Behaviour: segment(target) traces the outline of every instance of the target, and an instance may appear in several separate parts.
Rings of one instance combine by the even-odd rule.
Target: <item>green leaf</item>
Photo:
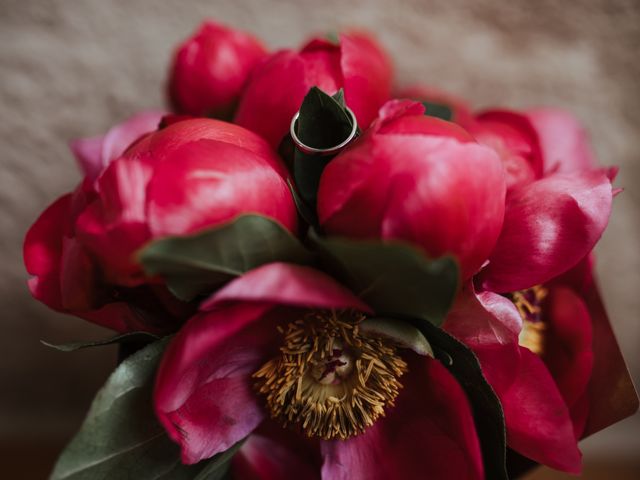
[[[353,128],[352,118],[346,110],[344,103],[344,94],[342,90],[338,91],[333,97],[327,94],[317,87],[312,87],[304,98],[300,108],[296,129],[296,133],[301,142],[310,147],[321,149],[334,147],[347,139]]]
[[[360,331],[370,334],[374,334],[389,339],[401,347],[410,349],[420,355],[434,357],[434,353],[430,344],[421,331],[411,324],[403,320],[372,317],[365,320],[359,324]]]
[[[366,241],[337,238],[322,238],[311,231],[309,239],[317,248],[324,267],[375,310],[377,315],[391,318],[401,315],[426,319],[436,325],[441,325],[454,299],[458,285],[458,264],[452,257],[447,257],[431,260],[411,246],[396,242]]]
[[[332,97],[316,87],[312,87],[302,102],[296,128],[297,137],[306,145],[315,148],[330,148],[338,145],[347,139],[352,130],[353,126],[351,115],[347,112],[344,102],[344,93],[341,89]],[[295,150],[293,165],[294,178],[298,192],[309,210],[315,211],[317,192],[321,175],[332,156],[311,155]]]
[[[494,391],[484,377],[478,359],[470,349],[443,330],[423,320],[415,320],[414,325],[421,330],[432,346],[436,356],[457,380],[466,393],[472,407],[477,432],[481,445],[486,478],[498,480],[508,480],[506,468],[506,434],[504,416],[500,402]]]
[[[445,104],[430,102],[423,101],[422,103],[425,107],[425,115],[436,117],[448,121],[452,121],[453,117],[453,111],[451,107]]]
[[[100,340],[70,342],[62,344],[55,344],[42,340],[41,343],[46,346],[64,352],[70,352],[85,348],[110,345],[115,344],[132,343],[149,342],[154,341],[159,339],[159,337],[150,333],[141,331],[140,331],[121,334]]]
[[[296,208],[299,214],[306,223],[311,226],[315,226],[319,224],[318,223],[317,213],[310,208],[302,199],[289,179],[287,179],[287,184],[293,197]]]
[[[230,223],[189,236],[177,237],[166,237],[151,243],[138,252],[138,259],[148,275],[161,275],[172,292],[179,298],[188,301],[200,294],[205,293],[254,268],[272,262],[283,262],[306,264],[312,262],[311,255],[293,235],[274,220],[258,215],[243,215]]]
[[[153,411],[152,396],[154,378],[157,365],[168,341],[168,337],[150,345],[129,357],[119,365],[96,396],[86,418],[79,431],[59,457],[50,479],[55,480],[134,479],[141,480],[161,480],[222,479],[235,450],[226,452],[192,466],[181,465],[179,446],[170,440],[156,419]]]

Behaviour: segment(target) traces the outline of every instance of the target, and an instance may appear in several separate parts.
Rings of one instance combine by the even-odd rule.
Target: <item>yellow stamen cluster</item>
[[[324,439],[346,439],[361,433],[385,413],[385,408],[393,405],[401,387],[399,379],[406,371],[407,365],[397,354],[395,347],[381,338],[360,334],[359,323],[365,318],[360,314],[345,312],[322,311],[312,313],[291,323],[281,331],[284,337],[280,355],[267,362],[253,376],[256,380],[256,389],[265,399],[272,418],[280,422],[283,426],[296,428],[310,437],[318,437]]]
[[[527,348],[535,354],[540,355],[544,354],[545,344],[545,332],[547,329],[547,324],[540,318],[542,313],[541,305],[549,291],[540,284],[529,289],[515,292],[511,294],[512,301],[518,309],[523,320],[523,327],[519,336],[519,344]]]

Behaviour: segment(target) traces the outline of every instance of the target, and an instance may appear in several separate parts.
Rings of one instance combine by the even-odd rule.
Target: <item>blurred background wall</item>
[[[163,105],[165,72],[174,44],[189,34],[205,16],[254,32],[273,48],[298,45],[307,35],[357,25],[375,31],[394,58],[400,83],[428,82],[466,97],[477,107],[496,105],[523,107],[549,104],[571,109],[587,126],[602,164],[621,166],[618,184],[627,190],[616,198],[611,224],[599,246],[597,268],[606,305],[636,383],[640,376],[640,97],[640,3],[636,0],[513,1],[485,0],[357,0],[233,1],[181,0],[0,0],[0,298],[0,458],[7,469],[24,461],[34,471],[6,478],[43,478],[57,452],[79,425],[92,397],[114,365],[115,351],[109,347],[66,354],[46,349],[38,340],[57,342],[106,336],[107,332],[70,317],[55,314],[30,298],[20,254],[23,234],[40,211],[56,197],[74,187],[79,177],[67,145],[68,139],[104,132],[110,125],[140,109]],[[639,420],[636,416],[582,443],[589,477],[605,471],[610,479],[634,471],[640,451]],[[566,478],[541,471],[534,478]]]

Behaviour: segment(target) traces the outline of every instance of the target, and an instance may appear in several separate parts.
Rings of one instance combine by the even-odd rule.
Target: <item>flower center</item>
[[[253,376],[256,381],[256,389],[264,398],[271,417],[286,427],[294,427],[304,432],[307,436],[325,439],[345,439],[361,433],[383,415],[387,406],[392,406],[402,386],[398,380],[406,371],[407,365],[397,354],[395,346],[389,344],[382,338],[365,335],[359,331],[359,324],[365,317],[360,314],[349,312],[320,311],[312,313],[287,325],[282,331],[284,338],[279,355],[265,363]]]
[[[542,319],[542,304],[549,291],[540,284],[531,288],[510,293],[509,296],[517,308],[523,320],[523,327],[519,336],[519,344],[527,348],[535,354],[540,355],[544,354],[546,324]]]

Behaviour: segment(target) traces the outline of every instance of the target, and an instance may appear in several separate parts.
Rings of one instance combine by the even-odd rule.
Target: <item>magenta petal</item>
[[[145,134],[157,130],[162,117],[167,113],[163,111],[144,111],[132,117],[126,121],[110,129],[104,138],[102,152],[103,160],[107,166],[109,162],[123,154],[129,146]]]
[[[319,468],[315,464],[315,459],[309,459],[302,448],[304,441],[300,438],[295,438],[296,443],[283,441],[284,436],[295,437],[294,433],[280,428],[282,434],[274,438],[256,433],[252,434],[246,441],[233,459],[232,469],[234,478],[245,480],[320,480]]]
[[[504,179],[500,162],[490,149],[473,143],[463,143],[442,137],[386,134],[378,136],[377,154],[395,164],[392,168],[395,172],[389,191],[385,192],[387,203],[381,226],[381,237],[389,239],[402,239],[420,246],[433,258],[451,253],[459,259],[463,279],[467,279],[480,268],[494,246],[502,225],[504,206]]]
[[[230,283],[202,304],[200,309],[204,311],[211,310],[228,301],[263,301],[298,307],[302,307],[326,309],[346,309],[351,308],[366,312],[371,312],[370,308],[360,300],[350,291],[325,274],[311,268],[283,263],[272,263],[252,270]]]
[[[104,135],[77,139],[70,142],[69,146],[80,167],[81,170],[86,177],[92,180],[96,179],[105,167],[102,156],[102,150]]]
[[[540,108],[527,111],[526,115],[538,134],[544,162],[544,172],[565,172],[569,173],[587,170],[596,167],[596,162],[590,147],[588,138],[584,129],[570,113],[559,109],[549,108]]]
[[[502,166],[495,153],[489,148],[473,143],[462,143],[450,138],[437,136],[383,134],[367,137],[332,160],[325,169],[321,178],[318,195],[318,209],[320,221],[327,232],[344,236],[406,240],[421,248],[432,257],[451,254],[459,258],[463,277],[467,278],[479,268],[491,252],[502,227],[505,187]]]
[[[612,187],[605,171],[589,171],[571,175],[553,175],[514,190],[508,195],[503,229],[486,268],[480,272],[479,277],[485,289],[498,292],[508,292],[527,288],[547,281],[574,266],[592,250],[607,225],[611,209]]]
[[[129,146],[143,135],[156,130],[162,117],[167,112],[155,111],[144,111],[113,127],[103,136],[84,138],[72,141],[70,146],[84,173],[91,180],[95,180],[111,161],[122,155]]]
[[[144,282],[144,277],[140,268],[135,262],[132,254],[150,238],[146,220],[146,188],[152,173],[150,165],[142,161],[122,157],[111,163],[98,180],[99,200],[89,204],[79,216],[76,223],[77,236],[98,259],[105,270],[103,274],[108,282],[120,285],[134,286]]]
[[[391,63],[387,55],[373,39],[362,33],[353,32],[340,35],[341,63],[345,97],[346,102],[355,114],[361,129],[366,129],[376,116],[381,105],[390,98],[393,73]]]
[[[462,342],[471,346],[480,345],[503,345],[517,343],[519,334],[522,328],[522,319],[513,302],[500,295],[490,292],[475,293],[470,283],[459,294],[443,325],[444,329]]]
[[[157,377],[154,398],[156,414],[172,439],[181,445],[183,463],[192,464],[227,449],[250,433],[260,424],[264,415],[252,387],[251,376],[268,356],[270,344],[278,333],[275,320],[265,316],[272,305],[261,303],[233,305],[195,316],[183,327],[170,344],[163,357]]]
[[[153,236],[181,235],[229,221],[243,213],[257,213],[273,218],[290,230],[296,229],[297,215],[294,202],[286,182],[267,160],[241,147],[220,141],[204,139],[184,145],[156,165],[146,191],[149,227]]]
[[[578,474],[581,469],[581,458],[568,409],[549,372],[541,359],[524,347],[520,347],[517,358],[500,354],[496,355],[496,349],[473,348],[480,361],[485,375],[501,401],[505,417],[508,445],[519,453],[535,461],[563,471]],[[514,370],[514,363],[517,374],[510,377],[510,381],[502,374],[506,366]],[[503,349],[503,353],[512,353],[507,349]]]
[[[62,252],[63,237],[72,203],[72,194],[66,194],[55,201],[42,213],[26,234],[23,247],[23,258],[27,272],[35,277],[29,279],[29,287],[33,296],[51,308],[58,310],[62,309],[60,278],[60,267]]]
[[[454,378],[438,361],[419,358],[410,363],[409,371],[402,380],[406,387],[399,395],[396,407],[388,409],[385,417],[379,420],[362,434],[344,441],[321,441],[321,448],[324,458],[322,473],[323,480],[349,480],[356,479],[379,480],[419,480],[484,479],[481,453],[470,406],[463,390]]]
[[[305,80],[305,63],[299,55],[291,51],[280,51],[271,56],[254,70],[242,96],[233,122],[261,135],[276,149],[283,138],[287,133],[291,119],[300,106],[304,97],[311,86]]]

